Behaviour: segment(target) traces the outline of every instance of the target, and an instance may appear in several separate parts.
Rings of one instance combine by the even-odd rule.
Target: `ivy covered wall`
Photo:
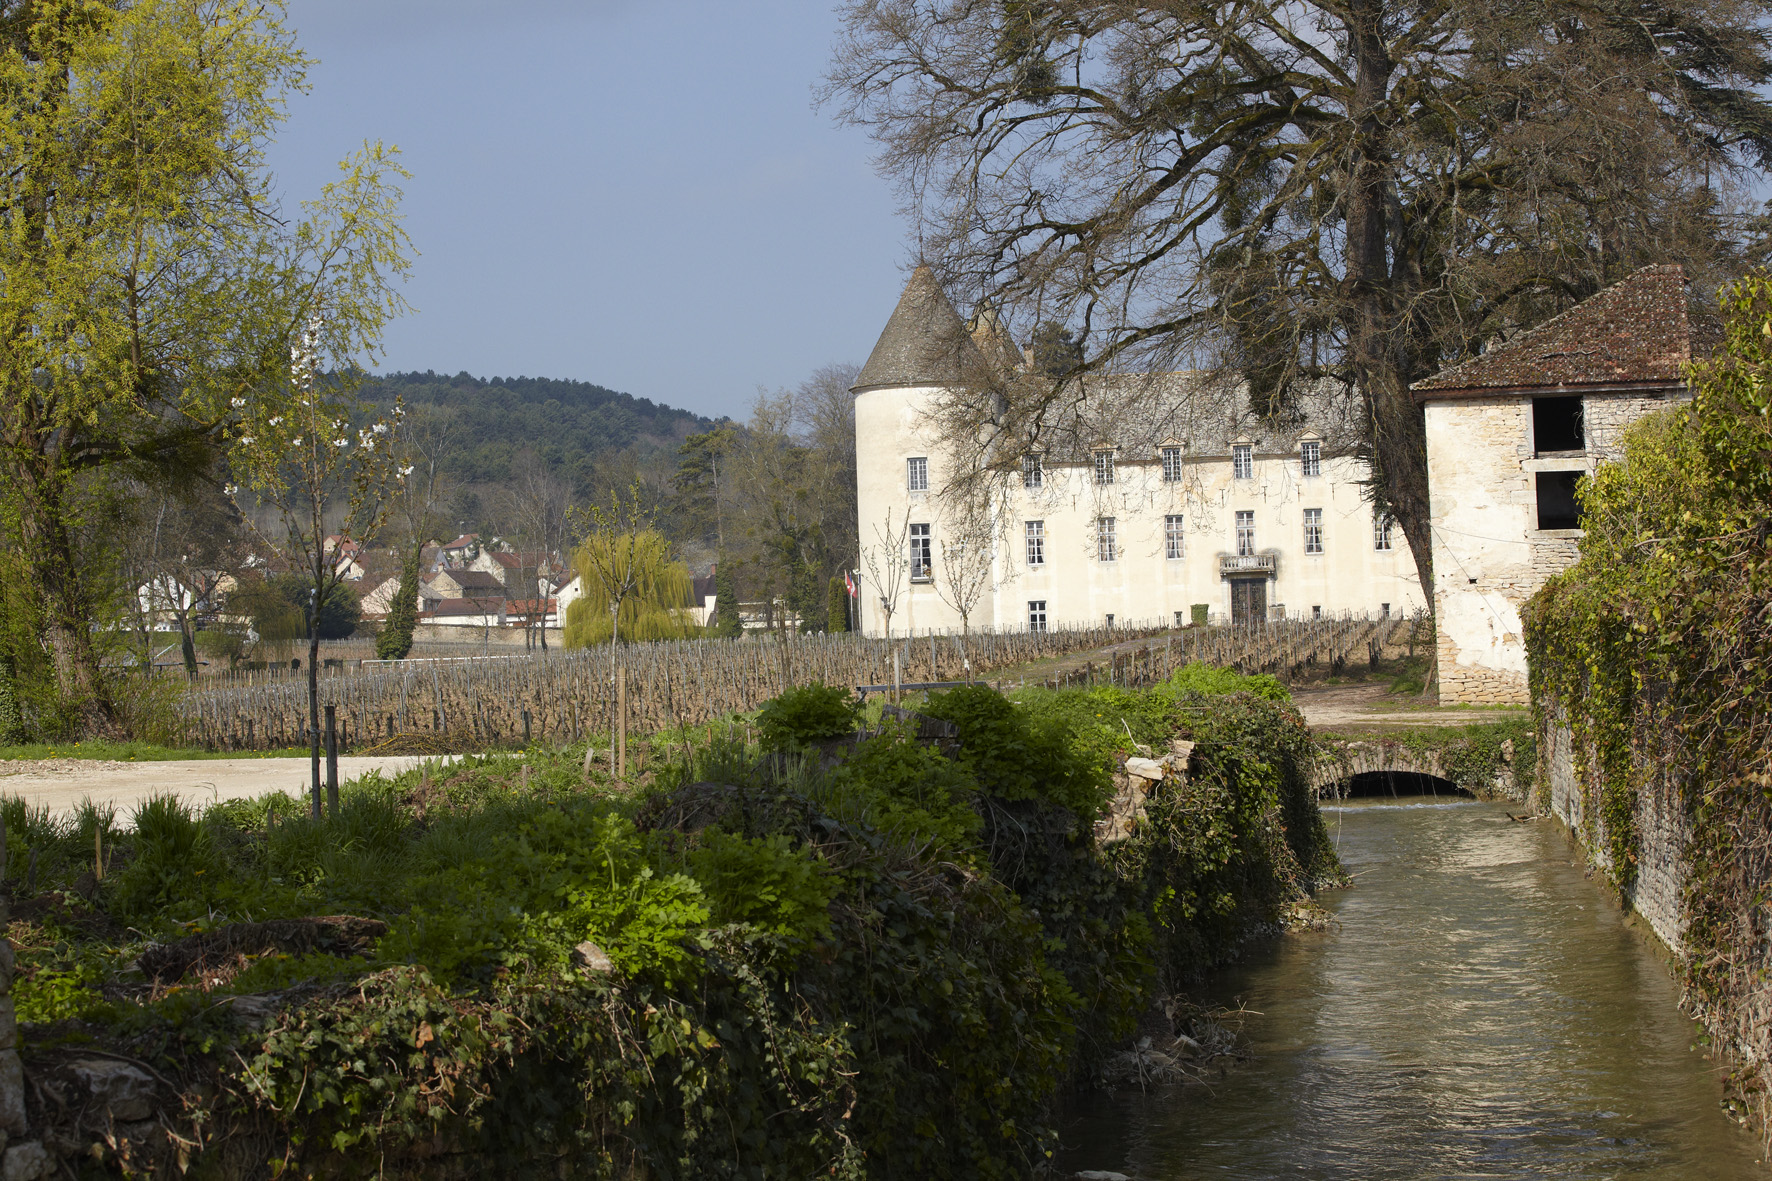
[[[1727,345],[1692,371],[1693,403],[1640,420],[1626,435],[1622,462],[1604,465],[1583,488],[1584,526],[1580,562],[1540,590],[1524,612],[1535,714],[1540,738],[1539,801],[1562,817],[1624,900],[1642,910],[1680,956],[1688,1004],[1731,1069],[1734,1100],[1767,1128],[1772,1077],[1772,946],[1760,910],[1772,887],[1772,519],[1772,276],[1759,270],[1723,294]]]

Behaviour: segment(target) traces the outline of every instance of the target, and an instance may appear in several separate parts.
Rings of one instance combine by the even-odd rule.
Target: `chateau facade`
[[[1240,390],[1214,386],[1208,375],[1184,373],[1083,378],[1077,389],[1077,424],[1008,452],[986,447],[992,465],[1004,469],[983,508],[967,510],[951,491],[965,461],[944,439],[943,412],[984,374],[1023,363],[987,316],[968,328],[927,268],[919,267],[855,383],[861,571],[859,615],[863,632],[874,635],[893,635],[957,632],[965,625],[1009,630],[1104,623],[1230,621],[1352,613],[1407,614],[1427,606],[1400,528],[1375,514],[1362,492],[1370,470],[1356,455],[1358,406],[1347,394],[1307,396],[1296,421],[1277,427],[1247,410]]]

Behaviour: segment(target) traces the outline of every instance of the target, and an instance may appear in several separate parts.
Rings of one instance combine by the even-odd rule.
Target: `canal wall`
[[[1676,955],[1685,954],[1685,897],[1691,875],[1689,849],[1694,825],[1683,787],[1684,774],[1658,755],[1647,755],[1641,744],[1633,744],[1630,779],[1639,786],[1629,792],[1628,833],[1619,833],[1618,803],[1608,808],[1609,787],[1600,771],[1602,761],[1591,740],[1576,737],[1561,703],[1543,702],[1539,711],[1540,807],[1559,820],[1588,861],[1617,887],[1622,901],[1645,921],[1658,938]],[[1668,748],[1657,742],[1652,749],[1660,753]]]

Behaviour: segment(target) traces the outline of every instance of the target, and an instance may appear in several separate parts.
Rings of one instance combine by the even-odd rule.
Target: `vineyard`
[[[516,655],[408,661],[331,673],[320,680],[320,703],[337,711],[341,748],[361,750],[411,737],[431,748],[476,748],[533,741],[564,744],[614,732],[618,698],[625,701],[627,725],[642,733],[701,723],[750,711],[789,686],[814,682],[854,687],[985,678],[1039,661],[1112,647],[1105,661],[1044,678],[1033,673],[1033,684],[1147,684],[1194,660],[1248,672],[1287,673],[1309,663],[1334,665],[1377,647],[1386,632],[1408,621],[1344,617],[1179,629],[1133,625],[1010,632],[886,639],[852,635],[777,635],[767,639],[677,641]],[[192,691],[180,704],[185,740],[212,750],[272,749],[305,742],[307,719],[306,681],[280,681]]]

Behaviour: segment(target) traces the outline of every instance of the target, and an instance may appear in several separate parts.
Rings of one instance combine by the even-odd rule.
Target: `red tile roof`
[[[1679,264],[1646,267],[1561,314],[1507,342],[1412,386],[1422,400],[1450,392],[1595,385],[1684,384],[1684,368],[1693,358],[1693,327],[1688,320],[1685,277]]]

